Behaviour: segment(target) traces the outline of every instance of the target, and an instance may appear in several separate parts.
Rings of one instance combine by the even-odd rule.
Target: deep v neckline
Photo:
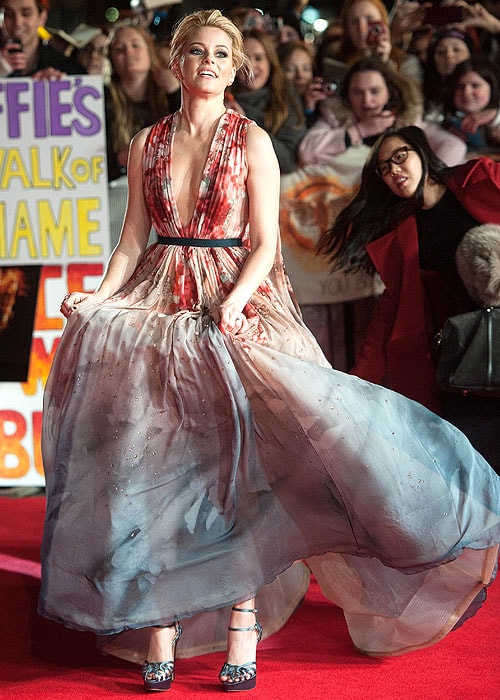
[[[173,116],[172,126],[168,146],[168,151],[166,155],[166,163],[167,173],[166,184],[173,214],[176,224],[179,230],[184,232],[190,230],[195,220],[198,218],[200,209],[206,196],[205,185],[208,179],[220,133],[225,123],[227,115],[227,111],[223,112],[219,119],[217,126],[212,137],[204,166],[201,173],[200,181],[198,185],[196,202],[188,221],[185,225],[181,218],[174,193],[172,173],[172,163],[173,145],[180,118],[180,113],[178,110]]]

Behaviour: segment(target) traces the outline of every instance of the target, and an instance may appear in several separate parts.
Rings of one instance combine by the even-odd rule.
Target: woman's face
[[[395,136],[386,139],[380,146],[377,163],[379,174],[386,186],[397,196],[403,198],[411,198],[415,194],[423,174],[422,163],[419,156],[407,142]]]
[[[107,38],[104,34],[100,34],[79,51],[78,52],[78,62],[86,69],[88,74],[100,75],[103,71],[105,59],[107,51]]]
[[[287,61],[283,66],[285,77],[294,87],[299,95],[303,95],[307,88],[313,77],[313,70],[312,59],[310,55],[306,50],[297,48],[291,53]]]
[[[286,43],[292,41],[297,41],[301,38],[297,30],[293,27],[289,25],[284,24],[280,29],[278,39],[278,43]]]
[[[434,61],[438,74],[443,77],[451,75],[456,65],[461,62],[470,58],[470,52],[466,43],[459,38],[451,37],[447,37],[440,40],[437,44],[434,50]]]
[[[188,90],[215,94],[222,93],[234,78],[235,72],[233,61],[232,45],[230,37],[221,29],[211,26],[204,26],[196,29],[190,34],[183,48],[178,68],[184,88]]]
[[[454,99],[454,105],[456,109],[467,114],[478,112],[487,108],[491,98],[491,87],[489,83],[477,73],[473,71],[469,71],[459,78],[455,86]]]
[[[348,89],[348,100],[354,115],[357,121],[362,121],[379,116],[383,111],[385,106],[389,100],[389,91],[383,75],[380,72],[371,70],[355,73],[351,78]]]
[[[368,0],[360,0],[351,6],[347,16],[346,30],[355,48],[360,51],[365,51],[368,47],[367,43],[368,29],[369,22],[376,21],[383,21],[382,15],[377,7]]]
[[[266,86],[270,76],[271,66],[266,54],[263,44],[257,39],[253,37],[247,37],[244,41],[245,52],[250,60],[254,78],[247,86],[249,90],[258,90]]]
[[[117,31],[110,48],[110,56],[114,69],[120,78],[135,76],[139,74],[147,74],[151,68],[151,57],[149,47],[144,37],[135,29],[131,27],[126,27]]]

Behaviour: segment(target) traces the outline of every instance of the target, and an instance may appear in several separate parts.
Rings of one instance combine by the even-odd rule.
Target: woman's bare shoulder
[[[264,152],[269,149],[273,149],[271,139],[268,133],[262,128],[253,122],[248,125],[247,136],[247,149],[253,149],[260,152]]]
[[[251,171],[269,176],[274,172],[279,175],[279,167],[277,157],[269,134],[263,129],[255,124],[250,124],[248,128],[247,139],[247,146],[246,151],[248,164]]]
[[[136,134],[133,137],[131,141],[131,148],[138,149],[136,148],[143,149],[149,134],[151,131],[152,127],[150,126],[142,129]]]

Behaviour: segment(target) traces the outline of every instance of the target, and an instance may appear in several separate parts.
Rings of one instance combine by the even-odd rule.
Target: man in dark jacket
[[[4,34],[1,51],[4,65],[10,66],[12,70],[7,76],[30,76],[36,79],[57,79],[66,74],[84,74],[86,70],[74,59],[64,55],[55,49],[48,40],[44,41],[40,37],[40,30],[45,26],[49,10],[49,0],[0,0],[0,8],[3,12],[4,18]]]

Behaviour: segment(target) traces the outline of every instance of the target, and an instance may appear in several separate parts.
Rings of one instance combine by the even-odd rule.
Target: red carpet
[[[433,648],[392,659],[376,660],[360,656],[353,648],[340,610],[326,601],[313,581],[303,604],[282,630],[259,646],[257,689],[247,694],[251,699],[298,700],[328,698],[347,700],[496,700],[500,697],[500,671],[498,658],[500,611],[500,583],[492,584],[486,605],[473,619]],[[138,667],[116,659],[103,657],[95,651],[93,635],[68,630],[36,615],[36,603],[39,587],[39,552],[44,504],[43,497],[11,498],[0,496],[0,699],[45,700],[73,698],[80,700],[116,700],[131,696],[145,696],[140,684]],[[191,659],[180,659],[176,666],[176,679],[166,698],[212,698],[223,696],[215,677],[223,661],[223,654],[214,654]]]

